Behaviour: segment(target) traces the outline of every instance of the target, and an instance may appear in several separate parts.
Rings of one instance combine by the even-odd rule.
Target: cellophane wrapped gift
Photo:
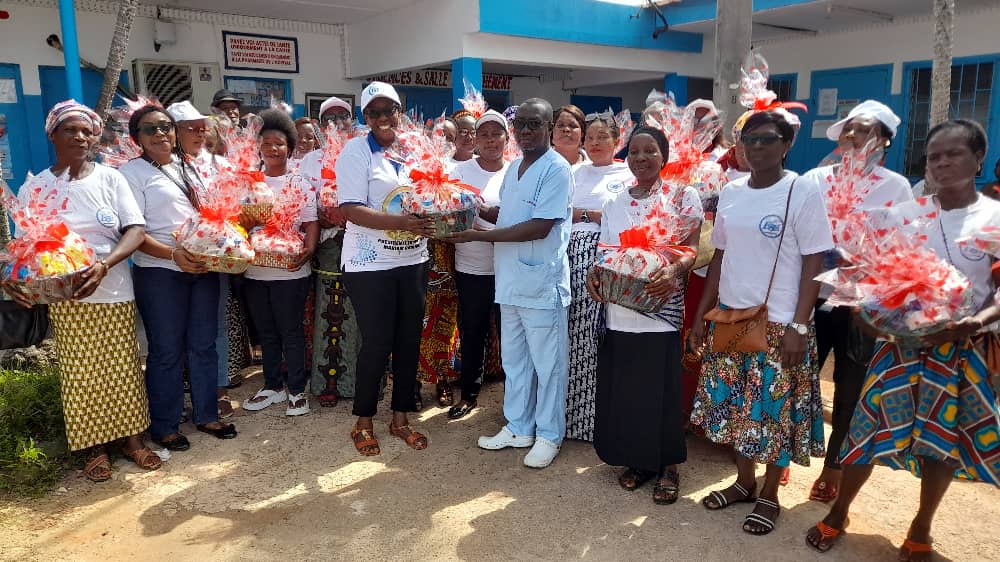
[[[656,272],[668,266],[684,256],[694,256],[694,251],[688,246],[680,245],[699,227],[701,218],[695,209],[682,205],[684,187],[674,187],[669,194],[666,205],[662,199],[656,203],[640,225],[627,229],[619,234],[619,245],[598,244],[603,254],[592,268],[599,282],[598,292],[603,301],[641,312],[657,312],[666,305],[666,299],[652,296],[646,292],[646,287]]]
[[[245,127],[231,127],[226,134],[227,157],[233,169],[220,171],[220,175],[227,184],[235,184],[239,187],[240,221],[249,227],[265,224],[270,217],[273,209],[274,195],[264,180],[264,173],[259,170],[260,154],[259,138],[262,122],[258,116],[249,113],[245,118]]]
[[[241,209],[241,201],[243,185],[238,177],[230,174],[220,174],[199,193],[199,213],[186,221],[174,234],[179,246],[205,262],[208,269],[223,273],[241,273],[245,271],[254,257],[254,253],[248,241],[246,232],[239,222]]]
[[[288,175],[288,182],[276,196],[272,215],[265,225],[252,229],[249,239],[254,252],[253,265],[273,268],[288,269],[304,251],[304,235],[299,228],[299,219],[307,203],[307,194],[291,181],[296,176]]]
[[[59,218],[59,211],[65,207],[67,199],[57,200],[57,192],[30,174],[20,190],[27,190],[27,196],[22,199],[13,194],[4,182],[3,187],[4,203],[21,236],[9,242],[4,252],[0,253],[0,278],[11,285],[35,304],[47,304],[70,300],[83,283],[82,273],[96,262],[93,250],[80,235],[70,230],[64,221]],[[61,177],[55,181],[65,181]]]
[[[435,239],[472,228],[480,203],[479,190],[451,179],[445,171],[445,165],[454,152],[454,147],[445,139],[442,124],[444,120],[439,120],[430,135],[418,130],[408,130],[397,134],[397,141],[390,150],[389,158],[403,163],[410,172],[411,188],[402,194],[402,209],[404,213],[435,219]]]
[[[722,118],[711,111],[699,120],[696,115],[698,110],[708,108],[708,104],[694,104],[684,107],[677,106],[672,96],[659,95],[662,105],[658,111],[650,112],[647,116],[647,125],[662,129],[670,142],[669,160],[661,172],[662,181],[675,186],[690,186],[698,190],[701,199],[705,200],[718,196],[728,179],[721,166],[710,159],[710,154],[705,152],[722,129]]]
[[[955,267],[926,246],[928,221],[936,221],[940,210],[930,199],[920,198],[916,202],[903,204],[897,209],[891,208],[855,212],[858,217],[836,227],[843,243],[838,249],[846,266],[823,273],[816,279],[834,287],[833,295],[826,301],[833,306],[860,307],[860,318],[882,333],[894,336],[898,345],[910,348],[924,347],[920,337],[942,330],[948,322],[960,319],[973,313],[973,293],[971,282]]]
[[[323,182],[319,191],[318,204],[318,211],[321,217],[330,222],[334,222],[333,212],[338,208],[337,185],[335,170],[336,161],[350,137],[349,133],[339,127],[333,122],[329,122],[324,131],[325,143],[322,149],[321,170]]]
[[[140,147],[133,141],[129,134],[128,127],[129,120],[135,111],[147,105],[159,105],[142,96],[138,96],[135,101],[125,99],[125,105],[111,108],[98,153],[102,163],[110,167],[119,168],[127,162],[141,156],[142,152]]]

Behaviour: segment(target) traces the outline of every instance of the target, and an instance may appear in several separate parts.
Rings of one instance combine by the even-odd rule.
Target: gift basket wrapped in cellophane
[[[262,124],[261,118],[249,113],[245,118],[245,125],[241,127],[231,127],[226,134],[227,157],[232,168],[222,170],[219,175],[228,182],[235,182],[240,192],[240,222],[248,227],[266,224],[273,210],[274,194],[264,180],[264,173],[259,170],[260,158],[259,136]]]
[[[722,129],[722,119],[709,102],[692,104],[685,107],[678,106],[671,95],[657,95],[662,104],[658,110],[647,112],[646,125],[661,129],[670,141],[669,159],[661,172],[661,177],[665,183],[676,186],[692,186],[699,192],[699,196],[703,201],[717,196],[728,181],[726,174],[720,165],[710,159],[710,154],[706,152]],[[700,119],[696,114],[703,109],[709,110]]]
[[[402,193],[401,204],[403,213],[432,218],[435,224],[435,239],[472,228],[480,203],[479,191],[474,187],[455,181],[448,176],[445,170],[446,163],[454,152],[454,147],[445,139],[442,124],[444,120],[440,118],[429,135],[419,129],[405,130],[397,134],[396,143],[388,150],[390,159],[401,162],[408,171],[412,184]]]
[[[245,271],[254,257],[254,253],[249,243],[245,229],[240,225],[241,205],[244,184],[239,176],[224,173],[219,175],[203,189],[199,191],[199,203],[198,214],[188,219],[174,234],[179,246],[204,262],[210,270],[225,273],[241,273]]]
[[[695,256],[691,247],[681,245],[700,226],[701,216],[694,208],[683,204],[684,187],[670,187],[663,184],[662,189],[670,189],[668,196],[657,201],[639,224],[621,232],[618,244],[598,244],[602,254],[592,269],[598,280],[598,293],[603,301],[641,312],[657,312],[665,306],[667,299],[651,296],[645,289],[656,273],[674,263],[683,256]]]
[[[318,204],[318,213],[329,222],[335,222],[336,217],[332,215],[338,207],[339,203],[337,195],[337,185],[335,169],[336,162],[346,143],[352,137],[349,133],[338,126],[333,122],[329,122],[324,130],[325,143],[322,148],[321,169],[321,177],[323,182],[319,191]]]
[[[136,100],[124,99],[125,105],[112,108],[103,133],[98,153],[101,163],[117,169],[127,162],[141,156],[142,152],[141,148],[134,142],[129,134],[128,125],[130,118],[135,111],[147,105],[160,105],[152,100],[139,95]]]
[[[82,274],[96,262],[93,250],[81,236],[71,230],[58,216],[67,203],[67,198],[59,199],[55,186],[46,185],[29,173],[21,189],[24,195],[20,198],[12,193],[6,183],[2,183],[4,202],[20,236],[10,241],[4,251],[0,253],[0,280],[35,304],[47,304],[70,300],[83,283]],[[57,183],[66,180],[57,178]]]
[[[275,195],[273,213],[265,225],[254,228],[250,233],[249,240],[254,252],[253,265],[267,267],[285,269],[293,266],[304,250],[304,234],[299,228],[299,218],[308,202],[309,195],[292,182],[297,176],[289,175],[283,189]]]
[[[874,210],[857,211],[846,217],[839,217],[834,225],[843,266],[821,274],[817,280],[832,286],[834,291],[827,303],[833,306],[859,307],[861,319],[880,332],[894,337],[898,345],[911,348],[925,347],[922,337],[944,329],[947,324],[973,313],[973,294],[971,282],[953,265],[926,246],[928,232],[936,232],[940,209],[931,199],[921,198],[916,201]]]

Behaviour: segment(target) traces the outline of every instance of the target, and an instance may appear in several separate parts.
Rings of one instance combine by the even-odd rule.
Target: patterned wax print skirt
[[[594,431],[598,360],[598,349],[605,330],[605,304],[592,300],[586,288],[587,273],[597,260],[598,232],[572,232],[568,248],[572,299],[569,309],[569,369],[566,414],[567,418],[566,438],[593,441]]]
[[[706,437],[714,442],[733,446],[737,453],[758,463],[788,466],[791,461],[808,467],[810,456],[819,457],[824,456],[824,432],[817,360],[817,351],[814,329],[810,327],[805,362],[787,370],[781,367],[781,344],[785,328],[784,324],[768,322],[767,332],[768,352],[705,353],[702,374],[696,393],[691,422],[702,427]],[[707,340],[707,349],[711,349],[714,327],[711,323]]]
[[[67,439],[71,450],[81,450],[143,432],[150,424],[145,381],[139,360],[135,328],[136,309],[134,301],[115,303],[92,303],[69,301],[50,305],[49,310],[54,333],[61,374],[61,390]]]
[[[313,313],[311,380],[312,393],[319,396],[328,388],[335,390],[336,395],[342,398],[353,398],[355,393],[356,363],[361,344],[361,338],[356,315],[344,285],[340,264],[343,236],[343,230],[334,237],[324,241],[317,248],[316,256],[318,265],[315,269],[315,305]]]
[[[426,297],[424,326],[420,346],[418,369],[418,380],[422,383],[435,384],[439,382],[456,380],[460,375],[455,365],[458,359],[458,294],[454,278],[455,268],[455,254],[454,245],[434,240],[428,240],[428,248],[431,258],[431,269],[428,276],[428,285]]]

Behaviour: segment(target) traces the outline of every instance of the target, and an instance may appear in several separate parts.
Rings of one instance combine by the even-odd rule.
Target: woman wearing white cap
[[[837,497],[841,471],[838,457],[864,382],[865,376],[874,348],[874,339],[864,334],[853,324],[851,308],[843,307],[832,308],[824,304],[833,291],[825,284],[821,289],[815,312],[815,318],[819,365],[822,365],[831,350],[835,356],[833,377],[835,388],[833,403],[832,430],[828,443],[823,471],[814,483],[809,498],[818,501],[829,501]],[[866,100],[851,110],[847,117],[830,126],[827,131],[827,138],[838,143],[839,151],[863,150],[871,138],[883,153],[890,147],[901,120],[886,105],[873,100]],[[880,160],[865,177],[870,186],[867,196],[858,206],[858,210],[883,207],[887,204],[898,204],[913,199],[909,182],[902,176],[883,167]],[[817,182],[826,196],[840,164],[817,167],[803,176]],[[836,267],[837,253],[832,251],[825,260],[825,269]]]
[[[363,115],[371,130],[369,135],[348,140],[336,164],[339,203],[347,218],[342,259],[348,293],[356,310],[363,344],[357,362],[357,378],[353,413],[359,417],[350,435],[357,449],[364,456],[378,455],[381,451],[371,422],[377,408],[379,388],[390,353],[393,360],[392,419],[389,428],[391,434],[404,440],[412,449],[425,449],[428,443],[426,437],[410,428],[406,413],[415,410],[414,391],[425,303],[428,257],[425,239],[434,233],[433,220],[400,213],[400,187],[408,182],[401,165],[385,157],[383,150],[395,141],[401,107],[398,95],[391,85],[375,81],[363,89],[360,101]]]
[[[490,316],[494,311],[499,317],[499,308],[494,301],[495,284],[492,242],[468,242],[455,244],[455,277],[459,300],[458,305],[461,353],[461,402],[449,409],[449,419],[458,419],[465,416],[476,407],[483,376],[484,361],[490,327]],[[503,157],[509,134],[506,119],[497,111],[489,110],[476,120],[475,143],[479,156],[459,163],[450,174],[454,179],[479,189],[487,208],[497,208],[500,202],[499,191],[509,164]],[[487,230],[495,228],[495,217],[481,215],[476,222],[477,229]]]

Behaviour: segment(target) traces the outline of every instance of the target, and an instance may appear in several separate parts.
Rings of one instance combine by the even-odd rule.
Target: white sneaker
[[[250,399],[243,401],[243,409],[250,411],[257,411],[262,410],[272,405],[285,401],[288,395],[284,389],[277,391],[265,389],[261,389]]]
[[[552,462],[559,452],[560,447],[547,439],[539,437],[535,441],[534,445],[524,459],[524,464],[529,467],[536,468],[545,468]]]
[[[535,442],[535,438],[531,436],[515,436],[506,425],[493,437],[481,436],[478,440],[478,447],[490,450],[497,450],[509,447],[520,448],[531,447]]]
[[[296,395],[289,395],[288,400],[288,406],[286,410],[286,416],[298,416],[307,414],[311,411],[307,394],[304,392]],[[295,404],[300,402],[300,406],[295,406]]]

